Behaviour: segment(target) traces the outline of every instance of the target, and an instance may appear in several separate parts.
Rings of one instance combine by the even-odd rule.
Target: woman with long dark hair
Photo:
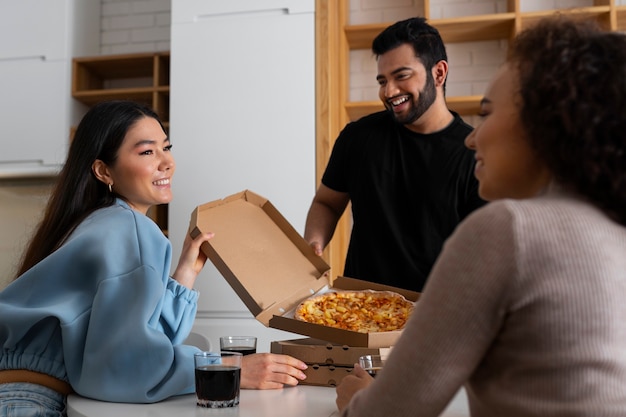
[[[26,250],[16,279],[0,293],[0,415],[13,415],[11,410],[20,410],[20,416],[65,416],[65,396],[72,391],[91,398],[119,402],[155,402],[174,395],[194,392],[193,355],[199,348],[182,344],[191,330],[195,318],[198,294],[192,287],[207,259],[199,247],[213,236],[210,232],[192,239],[187,233],[178,265],[170,275],[171,245],[160,229],[146,214],[153,205],[168,203],[172,198],[171,182],[175,169],[170,140],[156,114],[146,106],[128,100],[99,103],[88,111],[77,128],[67,159],[50,198],[43,218]],[[304,377],[305,364],[286,355],[258,354],[248,356],[243,360],[241,387],[246,388],[279,388],[285,384],[294,385]]]

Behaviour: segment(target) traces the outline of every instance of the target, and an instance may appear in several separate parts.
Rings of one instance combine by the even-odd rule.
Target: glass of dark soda
[[[237,352],[199,352],[194,355],[195,371],[195,380],[197,401],[197,405],[202,407],[213,408],[235,407],[239,404],[240,392],[241,364],[242,354]]]
[[[253,336],[221,336],[220,339],[220,351],[229,351],[238,352],[245,356],[251,354],[256,353],[257,342],[257,338]]]

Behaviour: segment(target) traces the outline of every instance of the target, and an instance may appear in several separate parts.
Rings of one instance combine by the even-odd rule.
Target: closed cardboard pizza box
[[[309,366],[304,372],[307,378],[299,382],[300,385],[310,385],[331,387],[335,387],[341,383],[342,379],[353,371],[353,367],[349,367],[330,365],[321,365],[315,364]]]
[[[392,348],[379,348],[357,347],[332,343],[317,339],[307,338],[281,341],[275,341],[271,343],[271,352],[289,355],[297,358],[308,364],[346,366],[351,367],[358,362],[359,357],[365,355],[381,355],[386,356]]]
[[[360,356],[379,354],[386,357],[392,348],[378,348],[356,347],[331,343],[318,339],[304,338],[298,339],[272,342],[270,352],[280,354],[286,354],[301,360],[309,365],[305,372],[307,378],[299,383],[304,385],[335,386],[339,384],[344,377],[352,372],[354,364],[358,362]]]
[[[393,345],[402,331],[363,333],[299,321],[294,318],[294,310],[301,301],[309,297],[332,289],[347,290],[385,290],[398,292],[411,301],[416,301],[420,293],[345,277],[330,278],[330,269],[323,259],[315,254],[313,250],[268,199],[248,190],[196,207],[191,216],[191,234],[193,238],[200,233],[212,231],[216,236],[202,245],[202,250],[225,278],[257,320],[266,326],[338,344],[356,347],[388,347]]]

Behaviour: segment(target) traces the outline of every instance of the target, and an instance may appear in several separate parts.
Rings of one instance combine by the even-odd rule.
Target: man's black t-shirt
[[[338,137],[322,180],[323,184],[336,191],[349,193],[352,206],[353,224],[344,272],[346,276],[417,291],[421,291],[444,242],[461,220],[472,211],[485,203],[477,195],[478,183],[473,174],[475,162],[474,152],[465,147],[464,138],[473,130],[455,112],[453,122],[443,130],[432,134],[418,134],[397,123],[387,111],[382,111],[348,124]]]

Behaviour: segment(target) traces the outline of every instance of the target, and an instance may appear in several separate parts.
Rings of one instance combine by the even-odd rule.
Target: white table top
[[[74,395],[68,396],[68,417],[202,417],[206,416],[237,417],[339,417],[335,404],[336,394],[335,388],[303,385],[276,390],[241,390],[240,405],[234,408],[212,409],[197,407],[195,394],[174,397],[158,403],[150,404],[132,404],[103,402],[89,399]],[[466,394],[461,390],[453,400],[441,417],[464,417],[469,416]]]
[[[158,403],[150,404],[130,404],[101,402],[74,395],[68,396],[68,417],[173,417],[230,416],[245,417],[323,417],[338,416],[335,400],[336,396],[334,388],[302,385],[276,390],[241,390],[239,406],[234,408],[210,409],[196,406],[196,399],[195,394],[174,397]]]

